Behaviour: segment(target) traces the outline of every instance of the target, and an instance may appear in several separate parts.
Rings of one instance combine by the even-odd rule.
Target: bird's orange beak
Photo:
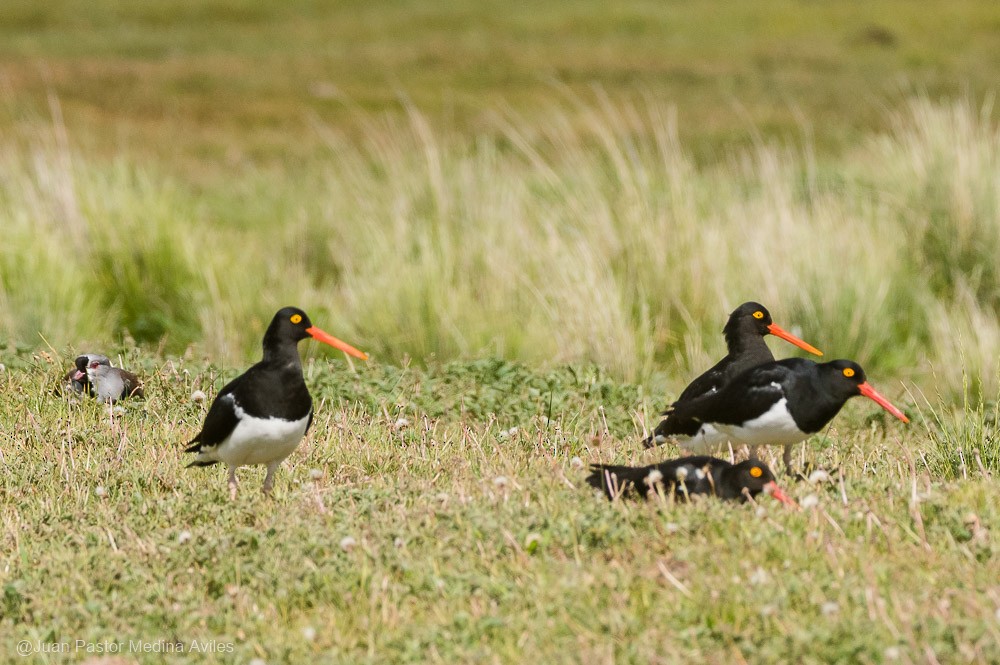
[[[798,507],[798,504],[779,487],[775,481],[772,481],[763,487],[767,493],[772,497],[786,505],[793,507]]]
[[[787,332],[776,324],[773,323],[768,326],[769,333],[787,341],[812,354],[819,356],[824,355],[821,351],[809,344]]]
[[[306,332],[315,339],[331,346],[348,354],[364,360],[369,359],[367,354],[336,338],[315,326],[306,329]]]
[[[887,399],[882,396],[869,384],[866,381],[858,386],[860,393],[866,397],[874,401],[896,417],[906,423],[910,422],[908,417],[899,409],[890,403]]]

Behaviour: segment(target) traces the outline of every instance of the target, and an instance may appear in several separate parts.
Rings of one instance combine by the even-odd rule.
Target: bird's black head
[[[735,310],[731,314],[723,332],[726,338],[728,347],[732,350],[744,347],[749,343],[760,343],[749,341],[759,336],[774,335],[797,346],[810,353],[821,356],[822,352],[775,324],[768,310],[760,303],[749,301],[741,305]]]
[[[751,331],[763,336],[770,333],[769,327],[773,322],[769,311],[759,303],[751,301],[742,304],[732,312],[723,332],[728,334],[730,330]]]
[[[860,386],[866,383],[866,374],[859,364],[849,360],[840,359],[819,365],[825,375],[830,390],[834,395],[846,399],[861,394]]]
[[[778,486],[773,473],[768,466],[759,460],[751,458],[733,466],[728,471],[725,476],[724,482],[728,485],[727,490],[731,490],[737,495],[746,499],[747,495],[754,497],[765,491],[783,503],[794,505],[794,501],[787,496]]]
[[[277,312],[266,332],[263,341],[264,355],[265,359],[275,355],[293,357],[298,363],[298,355],[294,348],[297,343],[305,338],[310,337],[364,360],[368,358],[366,354],[314,326],[304,311],[295,307],[285,307]]]
[[[861,395],[870,398],[903,422],[909,422],[908,418],[896,407],[874,389],[867,381],[865,373],[861,366],[850,360],[840,359],[818,365],[824,378],[828,391],[839,400],[845,401],[851,397]]]
[[[767,484],[775,481],[775,477],[767,465],[760,461],[752,458],[733,466],[729,475],[732,484],[740,490],[746,489],[753,497],[762,492]]]
[[[309,330],[313,326],[307,314],[299,308],[289,306],[281,309],[276,313],[264,337],[265,348],[270,340],[277,342],[289,342],[296,343],[310,336]]]

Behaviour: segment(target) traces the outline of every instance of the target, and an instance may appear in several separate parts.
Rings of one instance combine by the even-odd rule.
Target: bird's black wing
[[[677,403],[697,398],[718,390],[722,386],[724,378],[724,374],[717,365],[699,376],[686,387],[674,403],[676,405]]]
[[[235,401],[232,394],[247,374],[243,374],[235,378],[220,391],[213,402],[206,417],[201,431],[189,442],[190,446],[184,452],[200,452],[202,446],[211,447],[217,445],[223,441],[230,435],[237,425],[239,420],[235,409]]]
[[[682,422],[690,420],[700,422],[738,425],[753,419],[765,412],[785,395],[785,388],[793,374],[794,367],[808,360],[793,358],[757,366],[744,372],[718,391],[690,401],[678,403],[673,409],[670,417]]]

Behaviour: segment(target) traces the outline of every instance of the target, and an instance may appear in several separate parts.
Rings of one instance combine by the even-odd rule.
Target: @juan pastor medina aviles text
[[[97,641],[87,640],[43,641],[21,640],[17,645],[17,653],[22,656],[45,653],[80,653],[103,654],[142,653],[234,653],[234,642],[209,639],[193,639],[189,640],[117,640]]]

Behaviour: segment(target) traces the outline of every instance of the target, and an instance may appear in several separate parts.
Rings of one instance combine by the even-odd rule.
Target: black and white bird
[[[727,355],[715,365],[691,382],[664,414],[668,414],[677,405],[717,391],[745,371],[753,367],[774,361],[774,357],[763,338],[768,335],[774,335],[818,356],[824,355],[818,349],[789,333],[773,322],[770,312],[761,304],[751,301],[742,304],[731,313],[723,331],[728,351]],[[691,422],[689,428],[683,431],[675,425],[668,429],[664,420],[643,443],[646,448],[664,444],[672,438],[685,451],[700,453],[711,453],[728,441],[730,437],[716,430],[709,424]]]
[[[294,307],[285,307],[276,313],[263,338],[263,359],[223,387],[211,405],[201,431],[191,441],[185,452],[198,454],[197,458],[187,466],[207,466],[222,462],[228,466],[230,497],[235,499],[237,488],[236,469],[248,465],[265,465],[267,470],[262,489],[268,494],[273,486],[273,475],[278,466],[294,451],[309,428],[313,416],[312,401],[304,380],[301,362],[297,347],[299,341],[310,337],[363,360],[369,358],[366,354],[314,326],[304,311]]]
[[[700,494],[715,495],[722,499],[744,501],[763,492],[783,503],[794,506],[795,502],[779,488],[773,474],[766,464],[756,459],[750,459],[737,464],[707,456],[691,456],[640,467],[595,464],[591,466],[592,474],[585,480],[592,486],[603,491],[610,500],[635,494],[645,497],[651,493],[686,501],[691,495]]]
[[[75,359],[76,369],[69,372],[64,379],[67,387],[74,392],[89,395],[100,401],[112,403],[131,397],[144,398],[144,392],[141,383],[136,375],[123,369],[112,366],[109,358],[99,354],[82,354]]]
[[[742,441],[754,448],[765,445],[781,445],[785,447],[783,458],[787,469],[791,467],[791,447],[826,426],[852,396],[862,395],[874,401],[903,422],[909,422],[907,416],[868,384],[863,369],[853,361],[843,360],[821,363],[799,358],[790,358],[753,367],[735,378],[719,390],[694,399],[676,403],[660,427],[666,435],[688,432],[695,428],[707,425],[734,441]]]

